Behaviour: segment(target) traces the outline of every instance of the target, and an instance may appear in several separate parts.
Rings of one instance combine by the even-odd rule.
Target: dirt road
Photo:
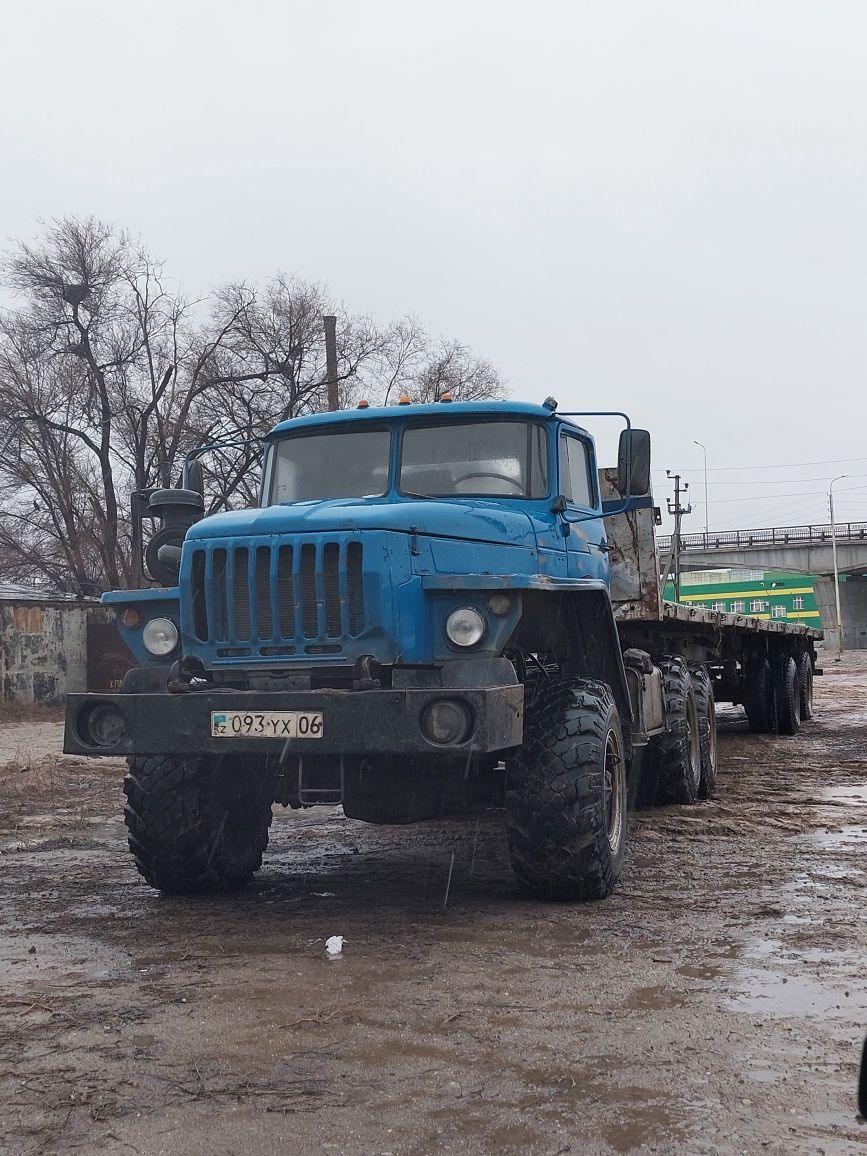
[[[344,819],[338,811],[277,812],[264,868],[253,887],[233,897],[192,901],[158,896],[140,881],[126,852],[121,820],[120,763],[75,761],[59,755],[61,724],[48,719],[0,725],[0,1041],[0,1153],[282,1154],[577,1153],[853,1153],[867,1150],[867,1128],[854,1114],[857,1057],[867,1022],[867,663],[851,660],[817,681],[817,718],[795,740],[748,737],[739,711],[721,712],[721,772],[717,799],[699,807],[635,815],[625,879],[609,901],[581,907],[525,902],[509,879],[498,818],[384,830]],[[329,961],[323,943],[333,933],[347,938],[342,957]]]

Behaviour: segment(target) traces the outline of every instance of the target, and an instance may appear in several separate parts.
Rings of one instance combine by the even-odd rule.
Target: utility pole
[[[839,662],[842,657],[844,642],[841,615],[840,587],[837,554],[837,539],[833,500],[833,484],[849,475],[840,475],[832,480],[829,487],[829,506],[832,542],[832,550],[836,608],[837,657],[835,661]]]
[[[705,548],[707,549],[708,545],[709,531],[709,515],[708,511],[709,507],[708,496],[708,479],[707,450],[703,443],[694,439],[694,444],[698,445],[703,450],[704,458],[704,495],[705,499],[704,503],[705,507]]]
[[[674,478],[674,500],[667,499],[669,515],[675,518],[675,528],[672,540],[673,575],[675,602],[679,602],[680,594],[680,564],[681,542],[681,521],[683,516],[692,512],[692,505],[690,504],[684,507],[681,503],[681,495],[685,496],[689,486],[685,481],[681,486],[681,475],[677,473],[673,474],[666,469],[667,478]]]
[[[337,380],[336,316],[326,315],[323,319],[326,356],[326,373],[328,408],[331,412],[339,409]]]

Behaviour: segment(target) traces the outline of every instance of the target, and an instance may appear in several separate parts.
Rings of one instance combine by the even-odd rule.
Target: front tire
[[[557,900],[602,899],[610,893],[621,874],[626,837],[627,810],[625,748],[619,715],[609,687],[602,683],[568,677],[551,677],[544,684],[545,693],[526,706],[523,746],[506,762],[506,816],[508,844],[512,866],[519,883],[534,897]]]
[[[128,758],[129,771],[124,781],[125,813],[129,847],[140,873],[153,888],[170,893],[197,893],[229,890],[246,884],[260,867],[271,820],[271,796],[269,779],[261,770],[224,757],[153,756]]]

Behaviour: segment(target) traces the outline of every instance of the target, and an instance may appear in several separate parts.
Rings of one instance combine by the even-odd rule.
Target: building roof
[[[13,601],[33,601],[37,602],[66,601],[86,601],[80,596],[75,594],[52,591],[42,587],[4,582],[0,582],[0,600]]]

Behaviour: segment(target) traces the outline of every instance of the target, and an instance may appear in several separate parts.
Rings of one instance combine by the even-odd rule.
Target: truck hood
[[[536,538],[533,521],[528,513],[518,509],[505,509],[502,504],[473,498],[472,502],[427,500],[395,502],[364,499],[339,499],[226,512],[210,516],[192,526],[186,536],[187,541],[262,535],[305,533],[355,532],[366,530],[385,530],[513,545],[536,547]]]

